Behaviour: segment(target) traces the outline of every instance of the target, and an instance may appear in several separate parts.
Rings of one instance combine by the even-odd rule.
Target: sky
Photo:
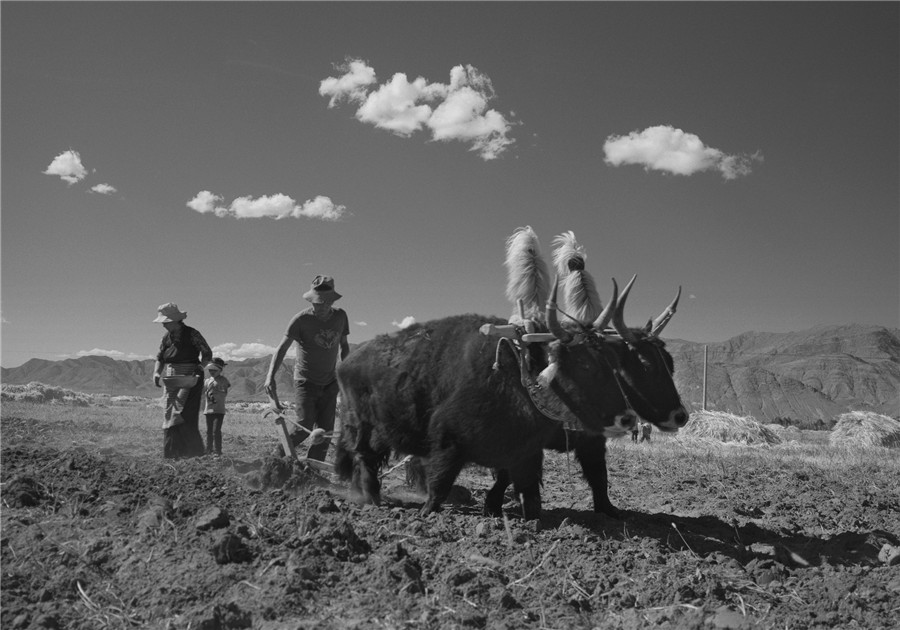
[[[532,226],[549,264],[554,237],[572,230],[603,300],[636,273],[625,320],[636,327],[659,314],[683,286],[683,297],[663,337],[714,343],[748,331],[786,332],[833,324],[900,325],[900,3],[338,2],[39,3],[2,1],[2,105],[2,287],[2,366],[99,354],[127,360],[154,357],[164,330],[153,321],[159,305],[174,301],[222,358],[238,360],[272,353],[316,274],[332,275],[350,322],[350,343],[454,313],[510,316],[504,264],[506,239],[519,227]]]

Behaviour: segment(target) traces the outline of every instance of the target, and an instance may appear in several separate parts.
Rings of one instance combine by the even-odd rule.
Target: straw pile
[[[839,416],[838,420],[829,437],[829,441],[832,446],[845,446],[900,448],[900,422],[888,416],[877,414],[873,412],[853,411]]]
[[[696,439],[726,443],[737,443],[749,445],[770,445],[782,443],[782,439],[772,430],[749,416],[743,417],[724,412],[708,411],[698,411],[691,414],[689,423],[679,432],[685,437]]]
[[[764,426],[779,435],[790,434],[794,436],[800,433],[800,429],[798,427],[791,425],[787,426],[776,423],[771,423]]]
[[[20,402],[66,404],[77,406],[89,406],[93,401],[93,396],[44,384],[37,382],[32,382],[26,385],[2,384],[2,400],[6,402]]]

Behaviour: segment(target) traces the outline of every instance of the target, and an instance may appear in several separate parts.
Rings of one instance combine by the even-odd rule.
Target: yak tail
[[[592,323],[602,311],[602,304],[593,277],[585,269],[585,262],[586,256],[583,246],[577,243],[573,232],[569,231],[559,235],[553,240],[553,263],[559,276],[562,280],[564,293],[565,315],[572,319],[585,324]]]
[[[530,226],[518,228],[506,241],[506,263],[508,278],[506,294],[509,300],[516,306],[520,299],[524,305],[525,318],[543,321],[545,304],[548,298],[550,281],[549,271],[542,255],[537,235]]]

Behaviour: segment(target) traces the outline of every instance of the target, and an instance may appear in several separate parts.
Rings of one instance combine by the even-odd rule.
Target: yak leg
[[[524,458],[509,470],[516,495],[519,496],[522,504],[523,516],[525,520],[535,520],[541,517],[541,503],[540,488],[542,480],[542,473],[543,451],[539,451],[534,455]]]
[[[377,461],[370,457],[362,455],[358,455],[355,459],[353,475],[351,482],[351,489],[360,495],[364,503],[380,505],[380,490],[381,484],[378,477],[377,470]]]
[[[380,505],[380,491],[381,485],[378,475],[378,470],[381,459],[376,451],[371,446],[371,427],[364,424],[359,427],[352,447],[353,453],[353,469],[351,481],[351,490],[359,496],[364,503]]]
[[[484,516],[489,516],[498,517],[502,516],[502,508],[505,492],[511,482],[510,479],[509,471],[505,469],[495,469],[495,475],[496,475],[494,484],[486,494],[483,511]]]
[[[420,494],[427,494],[427,473],[426,460],[420,456],[410,458],[406,465],[406,485],[413,488]]]
[[[604,514],[612,518],[621,520],[624,516],[611,502],[608,496],[608,477],[606,459],[606,438],[601,436],[584,437],[576,444],[575,451],[576,459],[580,462],[584,476],[592,491],[595,512]]]
[[[439,450],[433,450],[429,457],[427,469],[427,475],[428,497],[420,512],[423,517],[432,512],[437,512],[441,510],[441,505],[445,501],[451,490],[454,482],[465,464],[456,447],[450,446]]]

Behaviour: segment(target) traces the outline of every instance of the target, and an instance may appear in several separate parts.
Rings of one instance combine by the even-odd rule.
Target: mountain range
[[[695,410],[704,407],[704,373],[706,409],[752,416],[762,421],[789,420],[795,424],[814,426],[828,425],[839,415],[848,411],[869,411],[900,418],[900,329],[850,324],[822,326],[799,332],[777,333],[748,332],[722,342],[702,343],[673,339],[665,340],[675,362],[675,382],[686,405]],[[33,359],[16,368],[2,368],[0,376],[5,384],[25,384],[35,381],[85,393],[158,397],[161,391],[152,384],[153,360],[121,361],[100,355],[57,361]],[[229,400],[264,400],[263,384],[271,357],[230,362],[225,372],[232,384]],[[279,390],[287,401],[291,390],[291,363],[285,360],[278,377]]]

